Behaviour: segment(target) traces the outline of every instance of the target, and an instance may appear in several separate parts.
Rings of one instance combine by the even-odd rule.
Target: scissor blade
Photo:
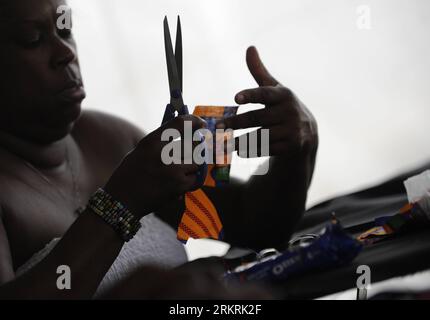
[[[166,59],[168,71],[169,85],[170,88],[171,104],[175,109],[176,111],[180,112],[184,105],[182,97],[181,84],[179,78],[175,55],[174,56],[173,50],[169,27],[167,17],[165,17],[164,22],[164,33],[165,43]]]
[[[176,36],[175,53],[178,75],[181,87],[181,92],[183,92],[183,63],[182,42],[182,34],[180,16],[178,16],[177,23],[177,32]]]

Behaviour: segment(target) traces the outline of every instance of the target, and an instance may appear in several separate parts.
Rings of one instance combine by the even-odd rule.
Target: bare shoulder
[[[99,111],[91,110],[85,110],[77,122],[73,131],[72,134],[78,141],[84,144],[90,144],[91,149],[98,146],[104,146],[108,144],[110,148],[114,149],[119,148],[127,150],[134,148],[141,139],[145,136],[144,132],[135,125],[128,121],[119,117]]]

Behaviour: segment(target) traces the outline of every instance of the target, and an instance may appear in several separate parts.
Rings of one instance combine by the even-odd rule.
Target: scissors
[[[189,115],[188,107],[184,103],[182,94],[183,88],[183,65],[182,58],[183,60],[182,47],[182,34],[180,18],[178,15],[175,51],[173,53],[173,48],[167,16],[164,20],[164,35],[166,58],[168,73],[170,96],[170,102],[166,107],[162,123],[162,125],[174,119],[178,115]],[[208,169],[206,163],[202,163],[199,167],[197,174],[197,184],[202,186],[205,181]],[[204,137],[202,136],[201,142],[204,143]],[[205,146],[204,155],[206,155],[206,148]]]

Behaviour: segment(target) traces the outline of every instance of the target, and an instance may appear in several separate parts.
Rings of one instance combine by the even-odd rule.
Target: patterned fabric
[[[207,147],[207,152],[214,155],[215,164],[208,164],[208,171],[204,185],[207,187],[219,187],[229,182],[230,170],[232,156],[231,152],[226,152],[227,141],[231,141],[234,137],[232,132],[228,131],[223,134],[216,135],[216,124],[219,120],[233,116],[237,113],[238,107],[214,106],[196,106],[193,114],[200,117],[206,121],[208,129],[209,129],[213,137],[206,137]],[[185,199],[186,208],[179,226],[177,235],[179,240],[186,242],[190,237],[196,239],[205,238],[209,238],[217,240],[222,240],[223,236],[223,227],[217,211],[214,205],[202,189],[193,192],[187,193]],[[218,152],[220,147],[225,152]]]
[[[190,237],[194,239],[209,238],[217,240],[222,240],[222,231],[223,227],[217,211],[215,207],[209,198],[204,192],[203,190],[199,189],[199,190],[192,192],[186,194],[185,200],[186,208],[179,226],[177,235],[179,240],[186,242]]]

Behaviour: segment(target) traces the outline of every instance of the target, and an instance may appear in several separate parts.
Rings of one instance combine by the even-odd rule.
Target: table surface
[[[358,265],[369,265],[371,272],[371,282],[377,282],[399,276],[408,275],[423,270],[430,269],[430,230],[422,230],[411,234],[400,236],[365,248],[356,258],[353,262],[346,266],[325,271],[315,272],[310,273],[287,280],[281,285],[282,291],[288,298],[297,299],[306,298],[306,299],[319,297],[356,287],[356,281],[359,275],[356,272]]]
[[[351,263],[346,266],[323,271],[316,271],[288,279],[279,284],[281,291],[289,298],[296,299],[320,297],[356,287],[356,281],[359,276],[356,272],[358,266],[363,265],[369,266],[371,271],[371,279],[373,283],[396,277],[412,274],[423,270],[430,269],[430,228],[423,229],[396,236],[364,248],[360,254]],[[322,204],[308,211],[294,236],[309,233],[314,233],[323,228],[330,220],[331,213],[335,212],[342,225],[347,228],[371,221],[378,217],[394,214],[407,203],[407,198],[403,183],[404,179],[427,169],[428,165],[423,168],[419,168],[412,172],[406,173],[378,186],[359,192],[337,198]],[[353,233],[355,237],[360,233],[366,231],[366,227]]]

